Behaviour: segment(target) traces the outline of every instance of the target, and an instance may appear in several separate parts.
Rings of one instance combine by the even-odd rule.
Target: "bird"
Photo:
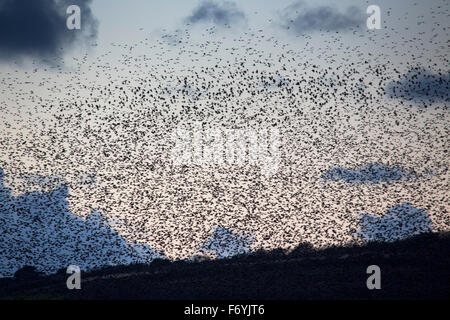
[[[448,49],[441,40],[449,28],[443,24],[449,4],[442,0],[441,8],[431,7],[419,17],[421,23],[407,30],[400,22],[374,32],[323,28],[312,34],[292,27],[276,31],[272,28],[277,18],[269,20],[270,26],[196,25],[188,23],[171,31],[169,27],[150,35],[145,28],[125,41],[115,41],[78,56],[61,59],[51,64],[33,61],[29,68],[17,62],[3,68],[0,85],[0,276],[11,276],[24,265],[33,265],[48,274],[74,263],[87,271],[102,266],[152,261],[157,258],[176,260],[206,255],[218,259],[262,249],[292,248],[305,241],[317,248],[362,242],[381,232],[381,239],[397,239],[411,234],[412,227],[399,226],[395,217],[403,214],[417,216],[416,230],[427,230],[431,220],[437,230],[449,230],[448,203],[449,58]],[[216,153],[209,159],[205,150]]]

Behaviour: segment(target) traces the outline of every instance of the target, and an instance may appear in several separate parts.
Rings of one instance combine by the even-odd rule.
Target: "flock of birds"
[[[85,269],[107,265],[150,261],[156,257],[187,259],[201,255],[219,258],[258,249],[293,248],[303,241],[319,247],[369,240],[395,240],[427,231],[450,230],[448,179],[449,94],[448,85],[448,47],[434,37],[429,40],[413,40],[428,21],[403,40],[389,40],[395,29],[355,33],[351,43],[340,33],[323,32],[315,36],[301,35],[292,43],[251,28],[231,37],[216,27],[209,27],[197,38],[188,38],[189,28],[156,38],[147,37],[133,43],[111,43],[111,50],[93,59],[89,54],[44,66],[35,62],[32,68],[2,72],[0,85],[0,276],[10,276],[23,265],[34,265],[47,274],[74,263]],[[240,129],[275,127],[281,132],[281,165],[275,175],[266,178],[253,165],[174,165],[170,157],[173,146],[172,133],[181,124],[188,125],[195,122],[209,128]],[[436,101],[428,102],[425,91],[419,104],[413,97],[395,95],[406,91],[419,78],[406,76],[424,69],[440,89],[425,88]],[[448,27],[436,23],[434,33],[448,33]],[[373,42],[386,54],[370,53]]]

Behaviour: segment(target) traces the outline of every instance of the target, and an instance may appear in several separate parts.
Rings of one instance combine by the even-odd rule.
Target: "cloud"
[[[146,244],[136,244],[128,242],[113,229],[109,220],[99,212],[94,210],[85,218],[72,214],[68,199],[70,190],[66,184],[60,184],[50,191],[39,191],[27,192],[15,197],[9,188],[4,185],[4,171],[0,167],[0,253],[0,277],[12,276],[14,272],[26,265],[35,267],[46,274],[52,273],[71,264],[77,265],[83,270],[88,270],[102,266],[135,263],[147,263],[156,258],[164,257],[163,253],[152,249]]]
[[[26,57],[30,57],[43,59],[51,59],[62,55],[62,49],[66,49],[71,47],[76,43],[80,41],[87,41],[95,39],[97,35],[97,21],[94,17],[90,8],[92,0],[80,0],[76,1],[62,0],[0,0],[0,60],[8,60]],[[66,12],[67,8],[73,4],[79,5],[81,12],[81,30],[68,30],[66,26],[66,21],[69,16]]]
[[[400,80],[388,83],[386,87],[386,92],[393,98],[399,98],[403,100],[410,100],[434,102],[441,101],[450,102],[450,98],[449,94],[450,90],[450,73],[442,74],[443,73],[434,74],[428,70],[419,67],[409,70],[407,73],[400,76]]]
[[[191,15],[186,18],[186,22],[192,24],[213,22],[216,25],[231,25],[236,23],[240,23],[246,20],[246,16],[244,12],[237,8],[236,3],[226,1],[221,4],[211,1],[203,1],[198,7],[194,9]]]
[[[328,6],[309,7],[302,1],[298,1],[283,10],[280,16],[280,26],[295,33],[301,33],[318,30],[331,31],[337,31],[344,30],[364,24],[366,16],[363,11],[354,6],[348,7],[345,12],[341,12],[336,8]]]
[[[252,237],[244,236],[235,233],[223,227],[217,227],[212,234],[207,242],[200,248],[200,252],[205,253],[214,253],[216,258],[226,258],[230,257],[234,255],[242,254],[250,252],[250,247],[254,240]]]
[[[362,184],[388,182],[411,179],[419,175],[413,170],[406,170],[398,166],[391,166],[380,163],[370,163],[361,168],[351,169],[339,166],[333,167],[321,175],[322,179],[338,181],[336,180],[343,180],[348,183],[355,184]]]
[[[421,209],[416,208],[409,203],[403,203],[387,210],[385,214],[381,217],[368,214],[360,214],[360,228],[357,233],[366,241],[381,241],[390,242],[407,238],[421,233],[430,232],[432,223],[428,213]]]

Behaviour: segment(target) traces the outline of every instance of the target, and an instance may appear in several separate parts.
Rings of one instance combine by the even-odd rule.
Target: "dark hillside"
[[[19,273],[18,279],[0,279],[0,297],[4,299],[176,299],[448,299],[450,295],[450,242],[449,233],[441,234],[426,234],[393,243],[370,243],[364,246],[337,247],[320,250],[313,250],[306,244],[287,254],[279,250],[267,252],[257,252],[227,259],[197,262],[157,260],[149,266],[140,264],[104,268],[82,274],[82,290],[68,290],[65,285],[67,277],[64,270],[51,276],[30,275],[30,270]],[[366,272],[367,266],[377,264],[381,269],[381,290],[367,290],[366,281],[369,276]]]

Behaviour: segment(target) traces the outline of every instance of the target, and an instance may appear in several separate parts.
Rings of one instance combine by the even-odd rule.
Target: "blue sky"
[[[73,57],[79,57],[87,53],[89,60],[94,61],[110,50],[113,57],[119,55],[118,48],[112,48],[111,43],[119,44],[134,43],[145,40],[154,43],[164,36],[170,36],[177,41],[181,40],[189,44],[199,43],[207,39],[203,36],[207,27],[216,26],[216,34],[206,40],[217,40],[226,42],[241,37],[250,39],[255,32],[262,32],[267,38],[272,37],[288,45],[292,50],[301,51],[310,59],[318,58],[309,48],[327,48],[333,54],[343,54],[342,48],[328,42],[334,40],[335,31],[339,31],[339,41],[345,46],[357,45],[360,52],[373,53],[378,57],[387,56],[393,64],[403,62],[402,54],[412,52],[412,42],[422,42],[419,47],[427,50],[424,54],[418,51],[415,59],[425,62],[444,49],[448,40],[448,17],[445,13],[448,7],[443,0],[436,0],[424,2],[411,0],[391,1],[380,0],[376,2],[350,0],[338,1],[295,1],[291,0],[273,1],[248,0],[244,1],[222,1],[208,2],[196,0],[171,0],[167,1],[139,0],[124,1],[116,0],[83,0],[81,3],[90,9],[82,9],[82,30],[68,32],[63,26],[52,50],[57,52],[60,47],[63,53],[56,58],[67,58],[62,61],[69,66]],[[205,21],[187,26],[185,21],[204,3],[214,3],[225,8],[232,7],[239,11],[244,18],[233,22],[230,29]],[[339,19],[352,19],[358,22],[359,27],[352,26],[352,22],[340,30],[328,30],[320,31],[306,20],[312,15],[316,15],[316,22],[326,26],[325,19],[320,18],[319,10],[329,10],[321,15],[337,23]],[[34,59],[47,61],[55,59],[34,54],[18,54],[14,58],[0,59],[0,69],[7,70],[14,68],[13,62],[31,69],[29,62]],[[367,18],[366,9],[371,4],[377,4],[381,8],[382,30],[367,30],[365,23]],[[27,41],[38,39],[44,43],[47,38],[41,28],[30,23]],[[95,21],[95,35],[89,39],[89,44],[78,40],[72,40],[73,36],[88,31],[91,21]],[[300,17],[295,23],[303,27],[308,26],[312,27],[302,32],[295,32],[295,26],[286,31],[288,21]],[[0,53],[8,51],[8,44],[19,42],[20,37],[11,42],[3,41],[4,47]],[[71,1],[61,0],[62,5],[57,9],[60,14]],[[272,41],[261,47],[268,51],[273,49]],[[349,15],[345,12],[352,7],[360,13]],[[3,28],[5,37],[10,37],[5,20]],[[20,16],[20,9],[18,20],[13,23],[21,25],[20,19],[26,20],[26,16]],[[446,67],[441,58],[434,60],[441,67]],[[145,49],[150,54],[156,53],[149,47]],[[291,9],[297,4],[297,12]],[[38,7],[39,2],[33,2]]]

